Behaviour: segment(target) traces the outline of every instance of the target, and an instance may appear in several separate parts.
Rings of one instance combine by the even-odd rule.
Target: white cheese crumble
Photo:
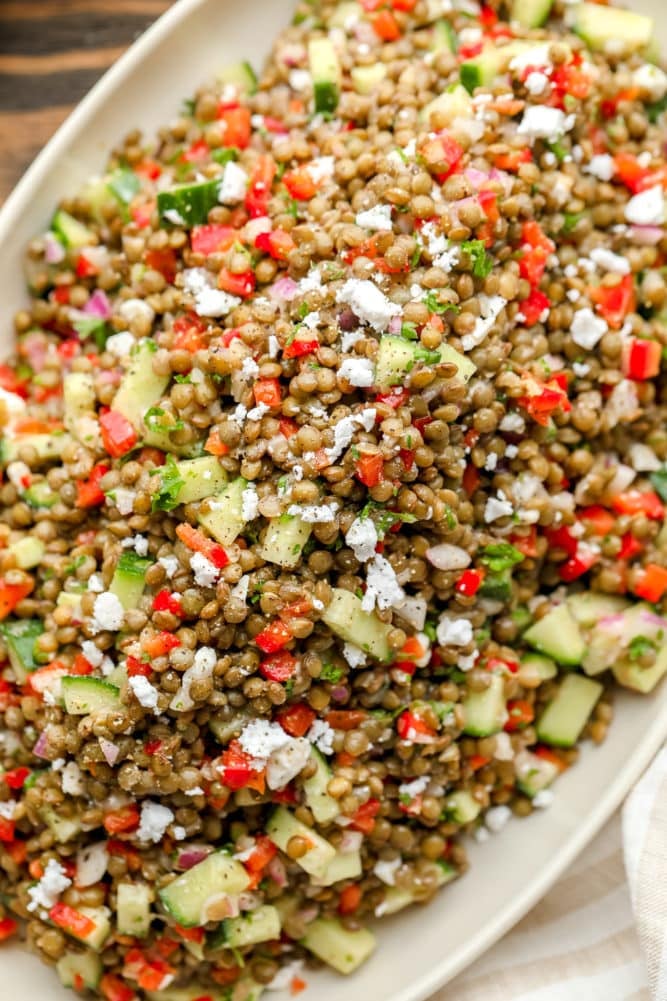
[[[486,502],[484,512],[484,519],[487,524],[491,523],[499,519],[513,514],[513,506],[502,491],[499,491],[497,497],[489,497]]]
[[[338,371],[339,376],[348,382],[353,386],[363,388],[367,388],[373,386],[374,376],[374,366],[372,360],[365,358],[356,358],[348,358],[343,361]]]
[[[473,640],[473,627],[469,620],[462,618],[455,618],[446,614],[442,614],[437,625],[436,633],[439,644],[443,646],[466,646]]]
[[[297,92],[303,91],[309,89],[312,85],[312,78],[310,72],[305,69],[295,68],[290,70],[288,77],[290,87]]]
[[[136,496],[136,492],[127,488],[117,487],[113,491],[109,498],[116,506],[120,514],[126,516],[133,514],[134,503]]]
[[[634,85],[640,88],[649,98],[653,102],[657,102],[661,100],[667,92],[667,75],[658,67],[650,63],[643,63],[633,74],[633,81]]]
[[[572,365],[573,372],[577,377],[582,378],[586,376],[590,371],[590,365],[586,363],[574,362]]]
[[[63,768],[61,773],[62,789],[65,794],[75,796],[84,796],[86,791],[83,775],[79,766],[76,762],[71,761]]]
[[[371,518],[361,518],[357,517],[353,522],[345,536],[346,543],[353,551],[356,559],[361,562],[365,562],[374,556],[378,540],[377,530]]]
[[[425,791],[430,781],[430,776],[424,775],[406,783],[401,783],[398,788],[399,797],[406,797],[411,800]]]
[[[369,209],[359,212],[356,216],[356,224],[360,227],[374,231],[392,231],[392,225],[391,215],[392,209],[391,205],[377,205]]]
[[[622,275],[628,275],[631,270],[630,265],[626,258],[613,252],[606,248],[599,247],[592,249],[589,255],[592,261],[600,267],[610,272]]]
[[[179,567],[179,562],[177,558],[173,556],[163,556],[158,559],[158,563],[163,567],[168,578],[171,579],[176,573]]]
[[[349,666],[353,668],[357,668],[366,665],[366,656],[365,652],[355,645],[349,642],[345,642],[342,649],[343,655]]]
[[[259,373],[259,365],[249,356],[243,359],[243,361],[240,372],[241,377],[247,380],[252,379],[256,379]]]
[[[366,574],[366,591],[362,599],[362,609],[370,613],[376,606],[382,610],[390,608],[405,597],[404,591],[399,584],[392,566],[381,554],[375,554],[372,560],[368,562]]]
[[[152,324],[155,317],[155,311],[145,300],[138,298],[131,298],[120,302],[117,306],[117,312],[120,317],[128,323],[132,323],[132,321],[142,319]]]
[[[256,719],[247,724],[239,736],[239,742],[243,751],[253,758],[258,770],[263,768],[272,754],[287,745],[291,739],[279,724],[271,722],[265,719]]]
[[[480,309],[480,316],[476,320],[472,333],[464,335],[461,340],[464,351],[470,351],[475,347],[482,343],[492,328],[507,303],[506,299],[499,295],[493,295],[489,296],[484,293],[479,293],[478,298]]]
[[[218,579],[220,570],[201,553],[194,553],[190,558],[190,565],[194,575],[195,583],[202,587],[210,587],[214,586]]]
[[[525,81],[526,88],[531,95],[538,95],[543,93],[549,83],[548,78],[545,74],[537,71],[530,72]]]
[[[289,507],[287,513],[291,516],[298,517],[303,521],[309,524],[330,523],[334,521],[337,514],[337,508],[334,503],[321,505],[304,505],[294,504]]]
[[[359,413],[344,417],[333,428],[334,440],[333,445],[325,450],[328,458],[331,463],[335,462],[346,448],[351,444],[355,430],[360,426],[366,431],[370,431],[375,424],[376,412],[375,408],[366,408]]]
[[[638,225],[662,225],[665,220],[665,204],[663,191],[660,186],[654,186],[633,196],[625,207],[624,214],[626,221]]]
[[[499,426],[500,430],[512,433],[522,433],[525,429],[525,420],[519,413],[507,413],[502,419]]]
[[[143,557],[147,555],[148,551],[148,541],[143,535],[137,534],[127,538],[122,541],[122,548],[131,548],[139,556]]]
[[[245,196],[248,182],[248,176],[245,170],[234,161],[230,161],[225,166],[224,171],[219,189],[218,199],[220,203],[227,205],[237,204],[243,200]]]
[[[270,334],[268,338],[268,353],[270,358],[275,358],[278,356],[280,349],[280,344],[277,337],[273,334]]]
[[[334,754],[334,748],[333,744],[334,736],[334,732],[331,726],[325,721],[320,719],[316,719],[311,726],[306,736],[309,741],[316,746],[319,751],[324,754],[329,755]]]
[[[96,597],[93,608],[93,612],[92,627],[94,632],[105,631],[116,631],[120,629],[124,620],[124,610],[120,601],[116,595],[110,592],[102,592]]]
[[[245,603],[247,599],[249,589],[250,579],[249,574],[244,574],[230,592],[232,597]]]
[[[484,818],[486,827],[495,834],[503,829],[511,818],[512,812],[510,808],[504,805],[500,805],[487,810]]]
[[[333,156],[321,156],[312,160],[307,166],[308,172],[315,184],[333,177],[335,166],[335,160]]]
[[[399,857],[392,860],[378,860],[373,869],[374,874],[383,882],[387,885],[394,886],[396,874],[402,863],[402,859]]]
[[[319,326],[321,318],[319,311],[312,311],[305,316],[301,322],[303,326],[310,330],[315,330]]]
[[[42,876],[35,886],[30,887],[28,891],[29,901],[27,905],[27,910],[33,913],[41,908],[48,911],[54,906],[62,892],[72,885],[72,880],[66,876],[63,866],[54,859],[49,859]]]
[[[126,358],[130,353],[135,343],[135,339],[131,333],[126,331],[114,334],[107,338],[104,349],[118,359]]]
[[[175,818],[172,810],[152,801],[144,801],[141,806],[140,824],[135,834],[138,840],[146,842],[150,841],[156,844],[161,841],[168,826]]]
[[[305,738],[288,738],[286,744],[273,752],[268,759],[266,777],[267,784],[270,789],[281,789],[300,773],[310,759],[311,751],[311,742]]]
[[[204,268],[191,268],[182,272],[183,282],[185,290],[195,298],[195,311],[199,316],[214,317],[225,315],[241,303],[241,299],[226,292],[213,287],[213,276]]]
[[[242,504],[242,517],[245,522],[253,521],[258,515],[258,508],[259,500],[256,487],[253,483],[248,483],[242,494],[241,500]]]
[[[101,665],[104,659],[104,654],[96,645],[96,644],[89,640],[84,640],[81,645],[81,651],[84,657],[93,667],[97,667]]]
[[[512,444],[508,444],[505,449],[505,457],[509,459],[515,458],[518,454],[518,446]]]
[[[583,172],[590,174],[600,180],[605,181],[611,180],[615,172],[615,166],[614,161],[610,154],[598,154],[592,157],[589,163],[582,168]]]
[[[548,808],[553,803],[555,796],[552,790],[548,789],[544,789],[539,791],[532,799],[532,805],[537,808],[540,809]]]
[[[525,70],[534,67],[544,67],[551,68],[552,64],[550,54],[550,42],[532,45],[524,51],[517,53],[511,60],[509,64],[509,68],[519,74]]]
[[[372,327],[379,333],[385,331],[391,319],[400,314],[401,310],[399,306],[388,299],[377,287],[374,283],[368,280],[352,278],[347,280],[337,294],[336,300],[349,306],[357,317]]]
[[[586,307],[575,312],[572,322],[570,332],[574,342],[587,350],[592,350],[608,329],[605,321],[594,314],[590,308]]]
[[[211,647],[203,646],[196,650],[193,664],[184,672],[179,690],[170,703],[170,708],[179,711],[189,711],[195,704],[190,692],[190,687],[194,681],[207,679],[211,677],[217,661],[216,651]]]
[[[365,335],[362,330],[355,330],[353,331],[345,331],[341,332],[341,349],[343,353],[349,352],[353,346],[361,340],[363,340]]]
[[[542,138],[553,142],[564,136],[574,123],[574,116],[566,116],[564,112],[559,109],[541,105],[528,105],[525,110],[517,131],[518,135],[524,135],[532,139]]]
[[[142,675],[138,675],[128,678],[128,684],[140,705],[145,708],[151,710],[154,714],[159,715],[158,702],[158,690]]]

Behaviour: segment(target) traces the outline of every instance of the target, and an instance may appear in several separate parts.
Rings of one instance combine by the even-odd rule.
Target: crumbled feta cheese
[[[378,860],[375,864],[373,870],[374,874],[383,882],[387,885],[394,886],[396,874],[402,863],[402,859],[399,857],[391,860]]]
[[[81,645],[81,651],[84,657],[92,667],[99,667],[104,659],[104,653],[97,647],[95,643],[89,640],[84,640]]]
[[[86,791],[83,775],[79,766],[75,761],[70,761],[63,769],[61,774],[62,784],[62,789],[65,794],[75,796],[84,796]]]
[[[312,78],[310,72],[307,70],[299,68],[294,68],[290,70],[288,77],[290,87],[297,92],[308,90],[312,85]]]
[[[376,413],[375,408],[366,408],[359,414],[353,414],[338,421],[333,430],[334,440],[332,447],[325,450],[328,458],[331,463],[335,462],[346,448],[351,444],[355,429],[361,425],[367,432],[371,430],[375,423]]]
[[[373,362],[369,359],[356,357],[354,358],[348,358],[343,361],[338,371],[339,376],[354,386],[362,388],[367,388],[372,386],[374,381],[374,367]]]
[[[259,371],[259,367],[252,357],[248,356],[243,361],[240,372],[241,375],[245,380],[257,378]]]
[[[219,190],[218,201],[225,205],[234,205],[244,200],[248,182],[248,176],[245,170],[234,161],[229,161],[225,166]]]
[[[525,429],[525,420],[519,413],[508,413],[502,418],[499,426],[500,430],[512,433],[522,433]]]
[[[280,344],[277,337],[273,334],[270,334],[268,338],[268,351],[269,357],[274,358],[278,356],[280,349]]]
[[[195,786],[188,789],[184,790],[184,794],[190,797],[196,797],[194,796],[204,795],[204,789],[199,786]]]
[[[559,109],[543,105],[528,105],[525,110],[521,121],[518,126],[517,133],[528,137],[532,140],[540,138],[553,142],[563,137],[574,122],[573,116],[566,116],[564,112]]]
[[[211,647],[203,646],[196,650],[193,664],[184,672],[179,690],[170,703],[170,708],[179,711],[189,711],[195,704],[190,693],[190,687],[194,681],[207,679],[211,677],[217,661],[216,653]]]
[[[175,819],[172,810],[152,801],[143,801],[141,807],[140,824],[136,832],[136,836],[140,841],[157,843],[161,841],[168,826]]]
[[[624,214],[626,221],[638,225],[662,225],[665,221],[665,203],[663,191],[661,186],[654,186],[635,195],[630,199],[625,207]]]
[[[518,446],[512,444],[508,444],[505,449],[505,457],[509,459],[515,458],[518,454]]]
[[[543,93],[549,82],[548,78],[545,74],[538,71],[531,71],[528,75],[525,81],[526,88],[531,95],[538,95]]]
[[[641,442],[634,442],[629,449],[630,460],[633,468],[639,472],[651,472],[660,469],[662,464],[651,447]]]
[[[126,331],[114,334],[107,338],[104,349],[118,359],[122,359],[128,356],[135,344],[135,339],[131,333]]]
[[[148,540],[143,536],[139,534],[125,538],[122,542],[122,548],[132,548],[138,556],[146,556],[148,552]]]
[[[54,859],[50,859],[47,863],[43,874],[37,884],[29,888],[27,892],[30,899],[27,905],[27,910],[33,913],[42,908],[47,912],[54,906],[62,892],[72,885],[72,880],[66,876],[64,867]]]
[[[356,215],[356,224],[361,227],[374,231],[391,231],[393,227],[391,217],[392,208],[391,205],[377,205],[369,209],[361,212]]]
[[[610,272],[625,275],[629,274],[631,270],[628,260],[624,257],[614,253],[606,248],[598,247],[590,251],[590,257],[596,265]]]
[[[606,154],[598,154],[592,157],[589,163],[584,165],[582,169],[584,173],[590,174],[602,181],[610,181],[614,175],[615,171],[615,166],[614,161],[611,155]]]
[[[292,738],[287,734],[279,724],[271,722],[263,718],[259,718],[247,724],[239,736],[239,742],[243,751],[252,757],[257,765],[257,770],[261,770],[266,764],[270,756],[275,752],[286,746]]]
[[[294,504],[289,507],[287,513],[291,516],[298,517],[303,521],[309,524],[330,523],[334,521],[338,510],[335,503],[320,505],[304,505]]]
[[[380,333],[386,330],[390,320],[401,313],[400,306],[390,301],[377,287],[372,281],[353,278],[347,280],[337,294],[337,302],[347,304],[357,316],[372,327],[376,332]]]
[[[438,254],[433,260],[434,266],[442,269],[446,273],[450,273],[454,266],[459,263],[460,257],[460,249],[454,245],[453,247],[445,249],[442,253]]]
[[[507,303],[506,299],[499,295],[493,295],[489,296],[484,293],[479,293],[478,300],[481,315],[476,320],[472,333],[464,335],[461,340],[464,351],[470,351],[475,347],[482,343],[492,328]]]
[[[341,332],[341,349],[343,353],[349,352],[353,346],[361,340],[363,340],[365,335],[362,330],[354,330],[352,331],[345,331]]]
[[[195,583],[201,587],[210,587],[214,586],[218,579],[220,570],[201,553],[194,553],[190,558],[190,565],[194,575]]]
[[[392,566],[382,555],[375,554],[372,560],[367,563],[366,576],[366,591],[362,599],[362,610],[370,612],[377,606],[381,610],[391,607],[402,600],[405,596],[404,592],[399,584]]]
[[[518,53],[511,60],[508,67],[520,75],[524,70],[536,67],[542,67],[551,68],[550,48],[551,44],[549,41],[545,43],[532,45],[525,50]]]
[[[575,288],[567,290],[566,295],[570,302],[577,302],[581,298],[581,294],[579,290]]]
[[[532,805],[539,809],[547,808],[552,805],[555,797],[553,791],[549,789],[544,789],[539,791],[532,799]]]
[[[204,268],[191,268],[182,272],[183,288],[195,298],[195,311],[199,316],[210,317],[215,317],[227,314],[241,302],[240,298],[231,295],[214,287],[212,274]]]
[[[440,615],[440,617],[436,631],[438,643],[443,646],[466,646],[473,640],[473,630],[471,622],[464,618],[455,618],[447,614]]]
[[[513,514],[513,507],[511,503],[505,496],[502,491],[498,491],[498,498],[491,497],[487,499],[484,511],[484,520],[488,525],[496,520]]]
[[[174,556],[163,556],[158,559],[158,563],[164,568],[167,577],[170,579],[175,575],[179,567],[179,560]]]
[[[332,156],[321,156],[314,159],[307,165],[307,170],[315,184],[333,177],[335,167],[335,158]]]
[[[311,751],[311,742],[305,738],[288,738],[288,741],[281,747],[272,752],[268,759],[266,777],[267,784],[270,789],[281,789],[300,773],[310,759]]]
[[[667,75],[657,66],[653,64],[644,62],[640,67],[633,72],[633,84],[647,95],[651,102],[657,102],[661,100],[667,92]]]
[[[0,817],[11,821],[14,817],[16,812],[17,802],[13,800],[9,800],[4,802],[0,802]]]
[[[177,841],[184,841],[187,837],[187,832],[185,828],[179,825],[172,827],[173,838]]]
[[[300,293],[304,293],[321,290],[322,286],[322,281],[321,274],[318,268],[314,266],[306,276],[300,279],[298,283],[298,288]]]
[[[378,540],[377,530],[371,518],[361,518],[357,517],[353,522],[345,536],[346,543],[352,549],[357,560],[365,562],[374,556]]]
[[[134,503],[136,496],[136,492],[126,488],[116,487],[109,496],[109,499],[116,507],[121,515],[127,516],[133,514]]]
[[[305,316],[301,322],[308,330],[315,330],[320,323],[321,317],[319,311],[312,311]]]
[[[510,808],[504,805],[500,805],[487,810],[484,818],[486,827],[495,834],[503,829],[512,816],[512,812]]]
[[[92,627],[94,632],[104,631],[116,631],[120,629],[124,620],[124,610],[120,601],[116,595],[110,592],[102,592],[96,597],[93,608],[93,612]]]
[[[498,455],[492,452],[487,455],[484,466],[485,470],[493,472],[496,469],[498,460]]]
[[[250,579],[249,574],[244,574],[230,592],[232,597],[243,602],[246,602],[249,589]]]
[[[311,726],[306,736],[309,741],[316,746],[321,753],[328,755],[334,754],[333,740],[334,738],[334,732],[331,726],[325,721],[320,719],[316,719]]]
[[[138,298],[130,298],[119,303],[117,307],[117,314],[124,320],[129,323],[135,320],[142,319],[152,324],[155,317],[155,311],[145,300]]]
[[[128,684],[141,706],[154,712],[154,714],[159,715],[158,702],[158,690],[149,682],[147,678],[141,675],[137,675],[128,678]]]
[[[430,776],[424,775],[406,783],[401,783],[398,788],[399,796],[408,798],[411,800],[425,791],[430,781]]]
[[[271,408],[260,401],[256,406],[247,411],[247,419],[250,421],[259,421],[269,412]]]
[[[20,492],[31,482],[31,473],[30,469],[26,463],[19,461],[14,461],[9,464],[6,469],[7,476],[16,489]]]
[[[493,755],[496,760],[506,761],[514,759],[514,751],[509,734],[502,731],[495,736],[495,746]]]
[[[259,500],[256,487],[254,483],[248,483],[242,494],[242,517],[245,522],[254,520],[258,515],[258,506]]]
[[[608,329],[605,321],[600,317],[596,316],[590,308],[586,307],[575,312],[571,325],[570,332],[574,342],[587,350],[592,350]]]
[[[346,641],[343,645],[343,655],[349,666],[353,668],[357,668],[366,665],[366,656],[365,652],[355,645]]]
[[[582,378],[586,376],[590,371],[590,365],[587,363],[574,362],[572,365],[573,372],[577,377]]]

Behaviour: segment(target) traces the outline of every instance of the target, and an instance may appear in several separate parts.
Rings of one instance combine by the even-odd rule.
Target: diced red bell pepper
[[[655,603],[661,600],[667,590],[667,569],[659,565],[652,563],[648,563],[645,567],[633,589],[636,596],[652,603]]]
[[[643,514],[651,520],[663,520],[665,513],[665,507],[658,494],[653,491],[642,491],[634,489],[616,495],[611,502],[614,510],[621,514],[630,515]]]
[[[589,287],[587,291],[590,298],[596,305],[596,310],[613,329],[620,329],[627,315],[635,310],[636,304],[636,299],[634,287],[634,275],[624,275],[615,286],[603,286]]]
[[[462,479],[462,485],[465,492],[470,498],[473,495],[479,486],[481,479],[481,475],[478,468],[470,461],[466,466]]]
[[[538,223],[533,220],[529,220],[523,223],[522,232],[522,255],[519,261],[519,268],[521,276],[533,286],[538,285],[544,273],[549,255],[554,252],[555,248],[553,241],[546,236]]]
[[[568,766],[566,761],[552,748],[542,744],[536,746],[532,749],[534,754],[543,760],[548,761],[556,766],[561,773],[566,770]]]
[[[251,218],[257,218],[268,214],[268,208],[271,196],[272,187],[277,171],[277,165],[270,155],[260,155],[251,174],[245,201],[245,206]]]
[[[16,933],[18,929],[18,922],[10,917],[4,917],[0,922],[0,941],[5,941]]]
[[[10,843],[14,841],[15,837],[15,821],[4,817],[0,815],[0,842],[5,843]]]
[[[378,37],[385,42],[392,42],[398,40],[401,36],[401,31],[398,23],[390,10],[381,10],[371,20],[372,27]]]
[[[368,715],[367,710],[357,709],[350,710],[330,710],[326,715],[325,720],[333,729],[350,730],[357,728],[367,719]]]
[[[251,873],[257,873],[262,871],[277,854],[277,849],[273,842],[264,834],[255,835],[255,845],[251,854],[243,863],[244,867]]]
[[[358,909],[361,902],[361,898],[362,894],[361,889],[358,884],[352,883],[345,887],[340,893],[338,905],[338,912],[343,915],[347,915],[355,913]]]
[[[135,165],[133,169],[138,174],[150,180],[156,180],[162,174],[162,166],[155,161],[147,158]]]
[[[588,96],[591,86],[591,78],[585,73],[573,61],[554,68],[549,74],[552,89],[560,95],[567,94],[579,100],[583,100]]]
[[[538,289],[532,289],[530,295],[519,303],[520,312],[523,316],[525,325],[529,326],[533,326],[539,322],[543,322],[541,319],[545,311],[549,310],[551,303],[548,297]]]
[[[83,252],[80,252],[77,258],[76,267],[75,269],[77,277],[82,278],[94,277],[99,274],[100,269],[98,265]]]
[[[621,151],[614,155],[613,159],[616,177],[635,195],[647,187],[654,186],[653,171],[648,167],[641,164],[635,154]]]
[[[522,384],[526,390],[526,394],[517,398],[517,403],[538,423],[543,426],[547,426],[553,414],[559,410],[567,412],[572,408],[567,393],[567,382],[556,375],[551,378],[547,382],[543,382],[531,375],[525,373],[522,377]]]
[[[643,544],[633,536],[631,532],[627,532],[622,536],[621,543],[621,547],[617,555],[618,560],[628,560],[641,553],[644,548]]]
[[[262,630],[255,638],[254,641],[259,648],[265,653],[272,654],[277,652],[289,643],[293,638],[291,633],[287,627],[280,619],[276,619]]]
[[[191,312],[177,318],[173,323],[172,332],[173,337],[172,344],[172,350],[183,350],[194,353],[207,347],[203,335],[207,329],[207,322]]]
[[[436,177],[439,183],[443,183],[456,169],[464,155],[464,149],[449,133],[443,133],[429,140],[420,146],[419,152],[427,167],[437,168]]]
[[[566,582],[570,582],[578,578],[587,572],[600,558],[599,554],[589,547],[580,544],[577,548],[576,553],[565,561],[559,568],[559,575],[562,580]]]
[[[467,596],[474,596],[481,586],[485,575],[485,570],[481,569],[465,569],[458,579],[455,585],[455,590],[460,594]]]
[[[387,392],[377,394],[374,402],[386,405],[395,410],[405,405],[409,399],[409,391],[402,387],[395,387]]]
[[[221,545],[208,538],[199,530],[186,523],[182,523],[176,527],[176,535],[189,549],[202,555],[218,569],[222,569],[229,564],[229,556]]]
[[[0,577],[0,621],[8,616],[22,600],[32,593],[36,582],[31,578],[25,579],[22,583],[16,584],[10,584]]]
[[[82,653],[76,653],[71,669],[71,674],[78,676],[86,676],[93,673],[93,665],[86,659]]]
[[[532,153],[528,147],[518,150],[514,150],[508,153],[500,154],[496,154],[493,158],[494,165],[498,169],[516,173],[520,168],[523,163],[527,163],[532,161]]]
[[[134,830],[138,827],[140,818],[138,805],[131,803],[109,812],[104,816],[103,825],[106,831],[111,835],[128,832]]]
[[[436,731],[411,710],[406,710],[400,714],[397,720],[396,725],[397,732],[400,739],[414,743],[430,743],[436,735]]]
[[[383,480],[384,456],[380,453],[375,453],[371,454],[361,454],[355,465],[355,475],[363,484],[369,488],[377,487]]]
[[[278,229],[267,233],[260,233],[255,240],[255,244],[256,248],[268,254],[273,258],[280,261],[286,261],[291,251],[295,249],[296,245],[294,240],[291,235],[283,230]]]
[[[273,409],[279,407],[282,402],[282,393],[280,383],[277,378],[263,378],[256,381],[253,390],[254,397],[257,404],[262,403]]]
[[[229,148],[245,149],[249,145],[251,136],[251,110],[242,106],[232,107],[221,105],[218,110],[217,119],[225,125],[222,137],[222,146]]]
[[[172,594],[166,587],[157,593],[153,600],[152,607],[154,611],[167,611],[177,616],[182,616],[183,612],[179,595]]]
[[[211,430],[204,446],[204,450],[210,454],[221,457],[229,453],[229,446],[225,443],[221,441],[218,428]]]
[[[279,430],[282,435],[288,439],[298,432],[298,425],[292,419],[283,417],[279,419]]]
[[[31,774],[30,769],[24,766],[19,766],[6,772],[5,772],[2,779],[10,789],[17,790],[21,789],[29,775]]]
[[[181,640],[173,633],[166,631],[162,631],[142,641],[142,648],[147,655],[151,658],[164,656],[172,650],[181,646]]]
[[[530,724],[534,718],[534,711],[531,703],[524,699],[509,700],[507,706],[508,718],[504,726],[505,732],[514,732],[524,728]]]
[[[525,556],[530,558],[534,558],[538,556],[537,541],[537,528],[534,524],[530,526],[527,534],[513,533],[510,537],[510,541],[515,548]]]
[[[265,784],[264,772],[253,768],[253,758],[245,752],[237,740],[233,740],[220,757],[222,781],[229,789],[236,790],[247,787],[253,788],[260,792],[264,792]]]
[[[320,346],[319,340],[315,334],[311,331],[307,331],[302,334],[298,333],[283,349],[283,357],[287,359],[301,357],[314,353]]]
[[[116,458],[122,457],[136,445],[138,439],[135,429],[125,416],[118,411],[108,410],[100,415],[99,420],[103,445],[108,454]]]
[[[578,518],[589,526],[595,535],[602,537],[610,534],[614,528],[616,519],[607,509],[600,505],[591,505],[578,512]]]
[[[28,394],[28,381],[20,378],[18,374],[12,366],[5,364],[0,364],[0,387],[7,392],[15,394],[23,398],[27,398]]]
[[[622,352],[622,372],[626,377],[636,380],[643,380],[653,378],[659,374],[662,355],[662,346],[658,341],[631,337],[624,342]]]
[[[207,142],[203,139],[199,139],[195,141],[181,154],[180,159],[182,162],[200,164],[206,162],[210,155],[210,148]]]
[[[371,798],[359,807],[351,819],[350,827],[365,834],[371,834],[375,826],[376,818],[381,809],[381,804],[379,800]]]
[[[282,181],[291,197],[298,201],[306,201],[312,199],[318,191],[318,185],[314,179],[307,165],[303,165],[286,172],[283,176]]]
[[[240,273],[234,273],[224,267],[220,272],[218,278],[218,287],[222,290],[239,297],[243,298],[247,298],[252,295],[255,290],[256,284],[256,277],[254,272],[250,269]]]
[[[300,702],[280,708],[276,715],[276,719],[285,731],[285,732],[294,737],[303,737],[309,730],[316,717],[315,711],[306,703]]]
[[[296,669],[297,663],[297,659],[287,651],[283,650],[264,658],[260,663],[260,673],[268,680],[282,683],[290,679],[293,675]]]
[[[177,259],[175,251],[171,248],[164,248],[162,249],[149,249],[144,255],[144,262],[150,268],[162,274],[168,284],[173,284],[176,275],[177,265]]]
[[[153,672],[153,670],[150,662],[139,660],[138,658],[128,655],[126,659],[126,666],[128,677],[139,677],[137,676],[149,677]]]
[[[192,250],[196,253],[207,255],[228,251],[239,237],[239,232],[230,226],[219,224],[204,224],[193,227],[190,235]]]
[[[72,907],[61,902],[58,902],[49,909],[49,917],[52,922],[74,936],[83,939],[90,935],[96,928],[95,922],[91,918]]]
[[[88,479],[84,481],[77,481],[76,486],[77,494],[76,507],[81,508],[86,508],[101,505],[105,500],[105,496],[99,485],[101,480],[109,470],[110,467],[104,464],[98,464],[94,466]]]
[[[566,526],[562,526],[555,529],[547,528],[544,533],[551,549],[564,550],[568,557],[573,557],[577,551],[578,543],[577,537],[573,535],[571,529]]]
[[[136,1001],[136,995],[132,989],[128,986],[118,977],[107,972],[102,978],[100,982],[99,989],[103,997],[108,1001]]]

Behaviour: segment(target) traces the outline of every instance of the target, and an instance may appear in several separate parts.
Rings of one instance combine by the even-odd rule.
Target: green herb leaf
[[[159,472],[160,480],[160,485],[157,493],[153,495],[151,505],[152,511],[170,511],[179,505],[178,496],[185,481],[180,473],[174,457],[168,454],[166,463]]]
[[[108,337],[111,331],[105,320],[99,317],[92,316],[90,317],[82,317],[73,321],[72,326],[83,340],[93,339],[99,352],[103,351]]]
[[[631,661],[635,661],[639,659],[644,655],[657,649],[655,642],[647,637],[639,635],[632,638],[628,648],[628,656]]]
[[[429,291],[422,301],[427,307],[431,313],[435,313],[441,315],[448,311],[452,311],[458,313],[461,307],[453,303],[447,302],[444,303],[439,300],[437,292],[433,291]],[[480,243],[481,241],[476,241]]]
[[[240,150],[234,147],[227,147],[214,150],[211,154],[212,159],[219,164],[224,165],[229,162],[238,160]]]
[[[150,430],[164,433],[168,433],[183,429],[185,425],[183,420],[177,419],[172,422],[159,420],[166,415],[166,411],[159,407],[152,407],[144,414],[144,421]]]
[[[663,466],[662,468],[651,473],[649,477],[653,486],[663,501],[667,501],[667,466]]]
[[[485,245],[482,240],[471,240],[460,243],[460,249],[469,256],[472,262],[472,269],[474,277],[484,278],[488,276],[492,269],[494,264],[493,258],[487,253]]]
[[[646,107],[647,116],[652,124],[655,124],[663,113],[667,108],[667,93],[660,100],[651,104]]]
[[[562,163],[569,154],[569,152],[560,140],[553,141],[544,143],[557,159],[559,164]]]
[[[509,543],[502,542],[488,545],[481,550],[479,556],[480,560],[492,573],[499,574],[508,569],[521,562],[525,559],[524,555],[515,547]]]
[[[110,175],[107,186],[112,193],[122,204],[126,205],[130,203],[141,187],[141,183],[135,172],[127,168],[119,168]]]
[[[423,362],[428,365],[433,365],[438,363],[441,357],[440,352],[427,349],[428,348],[419,347],[415,349],[414,355],[415,359]]]
[[[566,212],[564,215],[564,223],[561,232],[565,234],[571,233],[576,227],[581,219],[584,218],[585,212],[571,213]]]
[[[401,327],[401,336],[405,339],[413,341],[417,340],[418,336],[415,324],[410,322],[404,322]]]
[[[344,670],[340,667],[334,665],[330,663],[325,663],[323,666],[319,676],[319,680],[334,683],[338,683],[344,675]]]

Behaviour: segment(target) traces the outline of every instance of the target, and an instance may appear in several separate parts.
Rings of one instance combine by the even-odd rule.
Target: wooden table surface
[[[26,168],[72,108],[132,41],[171,4],[172,0],[0,0],[0,202],[7,196]]]

